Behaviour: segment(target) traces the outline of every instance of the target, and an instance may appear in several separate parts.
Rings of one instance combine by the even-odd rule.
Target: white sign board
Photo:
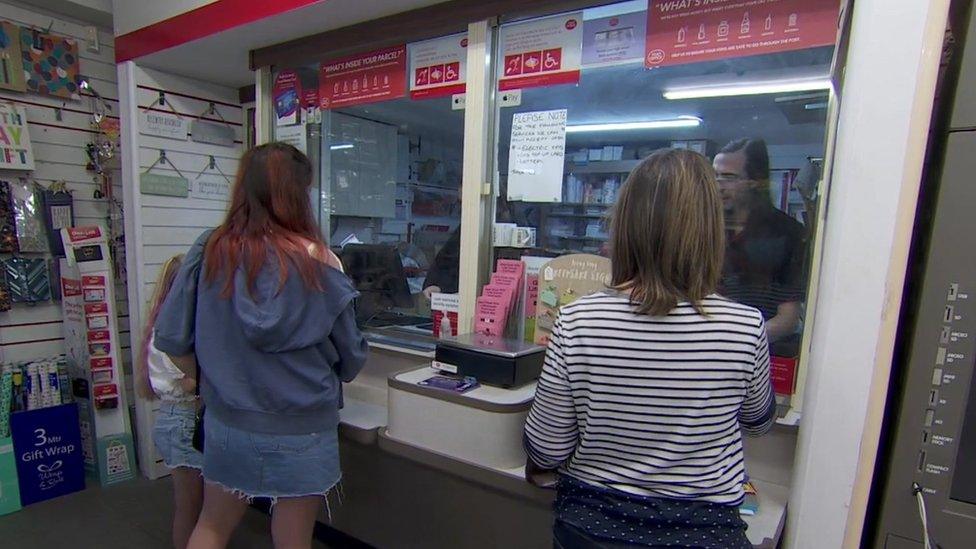
[[[142,134],[166,138],[186,141],[188,138],[189,126],[186,120],[182,117],[174,113],[169,113],[146,110],[142,110],[139,120],[140,133]]]
[[[307,133],[305,124],[300,124],[289,126],[279,126],[275,128],[275,140],[286,143],[295,147],[303,153],[307,154]]]
[[[562,195],[566,132],[567,109],[558,110],[518,113],[514,115],[510,142],[508,172],[508,200],[513,201],[538,202],[560,202]]]
[[[198,179],[195,183],[195,188],[193,194],[195,197],[215,199],[227,199],[230,194],[230,183],[222,177],[213,177],[205,179]]]
[[[430,98],[464,93],[467,50],[467,34],[463,33],[410,44],[408,46],[410,89],[411,98],[415,99]]]
[[[26,111],[24,107],[8,103],[0,103],[0,169],[17,170],[33,170],[35,166],[28,126]]]

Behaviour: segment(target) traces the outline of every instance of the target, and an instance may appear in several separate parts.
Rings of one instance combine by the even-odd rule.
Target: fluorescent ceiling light
[[[350,149],[354,148],[354,144],[348,143],[344,144],[331,145],[329,150],[341,150]]]
[[[613,131],[620,131],[644,129],[678,128],[687,127],[699,127],[702,121],[700,118],[691,116],[682,116],[672,119],[668,119],[634,122],[572,125],[566,127],[566,133]]]
[[[700,87],[665,90],[663,94],[666,99],[672,100],[753,95],[827,90],[831,89],[831,81],[827,79],[813,79],[809,80],[787,80],[745,83],[739,84]]]

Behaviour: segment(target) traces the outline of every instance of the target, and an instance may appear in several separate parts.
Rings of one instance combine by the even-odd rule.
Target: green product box
[[[20,510],[21,506],[15,455],[12,440],[12,438],[0,438],[0,515],[5,515]]]

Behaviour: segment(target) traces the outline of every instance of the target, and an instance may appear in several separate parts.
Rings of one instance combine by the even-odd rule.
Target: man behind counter
[[[772,205],[769,192],[769,159],[766,143],[760,139],[740,139],[727,144],[716,156],[713,163],[722,195],[726,218],[727,246],[719,293],[733,300],[759,309],[764,317],[770,342],[791,338],[796,340],[805,288],[806,232],[802,224]]]

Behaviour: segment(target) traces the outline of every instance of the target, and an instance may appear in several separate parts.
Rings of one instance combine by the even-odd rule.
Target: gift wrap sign
[[[78,409],[74,403],[17,413],[11,415],[11,424],[20,490],[21,502],[25,506],[85,489],[84,471]]]
[[[25,108],[9,103],[0,103],[0,170],[34,170],[34,160],[28,128]]]

